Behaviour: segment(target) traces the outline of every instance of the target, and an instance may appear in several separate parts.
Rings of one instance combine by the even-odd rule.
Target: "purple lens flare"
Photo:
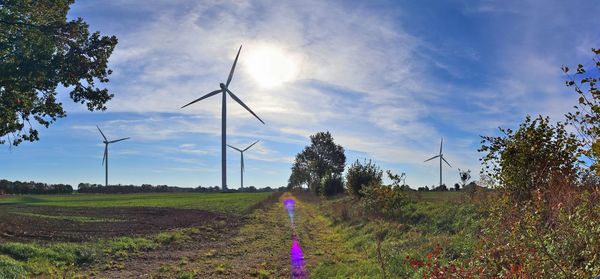
[[[290,198],[283,201],[283,206],[287,209],[291,224],[292,231],[292,244],[290,250],[291,274],[293,279],[302,279],[309,278],[308,273],[306,269],[304,257],[302,250],[298,241],[295,233],[294,218],[294,212],[295,200]]]
[[[285,199],[283,203],[288,212],[289,217],[291,222],[292,228],[294,228],[294,212],[295,200],[293,199]]]
[[[292,278],[297,279],[301,279],[308,278],[308,274],[306,270],[304,258],[302,250],[299,244],[295,235],[292,235],[292,244],[290,250],[291,266]]]

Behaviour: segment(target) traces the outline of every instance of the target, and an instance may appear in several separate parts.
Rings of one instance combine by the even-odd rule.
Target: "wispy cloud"
[[[410,170],[408,182],[420,185],[431,182],[431,177],[437,175],[437,167],[421,162],[436,150],[441,137],[445,139],[447,157],[456,167],[478,169],[478,135],[495,133],[498,126],[517,126],[525,114],[548,114],[558,121],[577,100],[563,85],[560,65],[587,61],[590,57],[586,50],[600,43],[600,37],[592,27],[597,25],[598,5],[552,1],[454,1],[439,3],[356,3],[344,1],[149,1],[141,2],[120,0],[107,2],[86,1],[76,4],[72,13],[90,20],[93,28],[119,37],[119,44],[110,61],[114,71],[109,87],[116,96],[105,113],[91,114],[63,99],[72,115],[83,116],[91,121],[74,122],[64,130],[83,138],[97,132],[94,125],[98,123],[112,137],[130,136],[136,143],[127,159],[141,161],[140,172],[146,168],[173,174],[169,179],[198,179],[193,170],[210,173],[200,178],[217,183],[220,157],[221,99],[216,96],[182,109],[182,105],[218,88],[218,83],[225,80],[238,46],[244,44],[231,89],[268,124],[263,126],[233,100],[228,101],[228,141],[243,145],[261,139],[247,156],[264,183],[282,184],[289,174],[289,164],[314,133],[327,130],[348,150],[349,160],[365,157],[373,158],[387,168]],[[298,66],[296,79],[271,88],[262,87],[253,79],[249,62],[252,51],[267,45],[279,49]],[[445,177],[456,177],[455,168],[444,171]],[[146,160],[163,167],[146,166]]]

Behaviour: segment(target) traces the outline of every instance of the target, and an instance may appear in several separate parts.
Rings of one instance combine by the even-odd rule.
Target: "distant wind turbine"
[[[228,144],[227,146],[240,152],[241,156],[241,188],[243,188],[243,176],[245,168],[244,161],[244,152],[246,151],[260,141],[258,140],[254,142],[254,143],[242,150]]]
[[[108,141],[108,140],[100,128],[97,125],[97,127],[101,134],[104,139],[103,143],[105,144],[105,149],[102,163],[105,167],[105,186],[108,186],[108,145],[114,143],[125,140],[130,139],[129,137],[119,139],[111,141]]]
[[[425,162],[432,160],[439,157],[440,165],[440,187],[442,184],[442,161],[443,161],[447,164],[452,168],[452,167],[446,160],[443,156],[442,149],[443,142],[443,138],[441,139],[440,148],[440,153],[437,155],[424,161]]]
[[[185,105],[180,108],[184,108],[190,105],[202,100],[220,93],[222,93],[222,140],[221,144],[222,162],[222,190],[225,190],[227,187],[226,164],[226,106],[227,94],[258,119],[261,123],[265,124],[255,113],[236,96],[233,92],[228,89],[228,87],[232,79],[233,75],[236,65],[242,46],[240,46],[227,80],[226,84],[220,83],[220,89],[215,90]]]

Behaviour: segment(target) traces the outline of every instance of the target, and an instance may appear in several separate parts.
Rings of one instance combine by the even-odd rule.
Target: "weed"
[[[4,255],[0,255],[0,278],[13,279],[21,278],[25,278],[26,272],[21,263],[9,257]]]

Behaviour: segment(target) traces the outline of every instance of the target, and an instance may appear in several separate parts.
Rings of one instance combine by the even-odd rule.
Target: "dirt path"
[[[348,248],[344,240],[331,225],[331,221],[321,213],[316,203],[307,199],[299,199],[288,192],[280,197],[278,202],[262,210],[258,210],[251,214],[249,223],[243,226],[227,247],[218,251],[211,257],[199,257],[193,265],[197,269],[196,278],[290,278],[291,273],[292,235],[293,231],[301,249],[308,274],[315,278],[319,278],[318,274],[312,274],[311,270],[319,266],[334,266],[340,264],[351,264],[355,259],[364,258],[359,253]],[[283,203],[287,199],[295,199],[294,214],[295,230],[292,229],[288,212]]]
[[[354,259],[363,257],[346,246],[345,241],[333,228],[330,221],[320,213],[317,204],[306,199],[298,199],[290,193],[286,193],[263,208],[256,209],[239,224],[229,224],[232,229],[223,235],[214,235],[212,239],[205,239],[179,247],[171,247],[166,251],[155,251],[124,263],[122,270],[98,274],[100,278],[209,278],[290,278],[291,272],[290,260],[292,244],[292,235],[294,230],[298,245],[293,248],[302,250],[306,270],[314,278],[319,278],[318,274],[312,274],[312,270],[341,263],[351,264]],[[292,230],[288,213],[282,202],[287,199],[295,199],[294,218],[296,229]]]

